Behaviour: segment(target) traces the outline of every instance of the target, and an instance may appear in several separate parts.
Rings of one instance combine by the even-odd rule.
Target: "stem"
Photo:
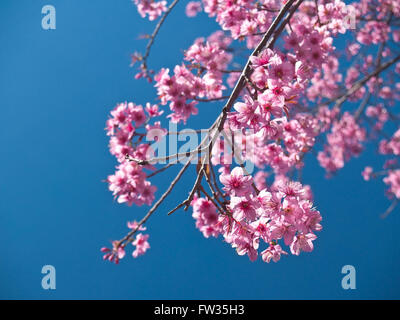
[[[169,14],[178,2],[180,0],[174,0],[167,9],[168,10],[164,13],[153,32],[147,45],[145,53],[142,59],[143,61],[142,65],[143,65],[146,70],[147,68],[147,59],[150,53],[151,49],[151,48],[158,33],[161,27]]]

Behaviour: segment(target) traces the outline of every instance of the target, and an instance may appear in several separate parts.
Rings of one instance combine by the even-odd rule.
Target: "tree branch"
[[[174,0],[167,9],[168,10],[164,13],[153,32],[147,45],[145,53],[142,58],[142,63],[143,69],[147,70],[147,59],[150,53],[156,37],[164,22],[169,14],[173,9],[175,6],[179,1],[180,0]]]

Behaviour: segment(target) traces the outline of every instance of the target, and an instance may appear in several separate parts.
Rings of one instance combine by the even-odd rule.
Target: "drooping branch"
[[[378,76],[382,72],[400,60],[400,54],[385,63],[380,65],[375,68],[375,70],[353,84],[349,89],[335,97],[331,99],[316,106],[315,108],[317,111],[320,107],[328,105],[335,102],[334,108],[340,108],[347,99],[349,97],[361,88],[372,78]]]
[[[354,117],[357,122],[363,113],[367,105],[368,104],[372,94],[369,90],[365,96],[359,107],[357,109],[354,116]],[[384,49],[385,49],[387,42],[388,41],[385,41],[380,44],[377,55],[377,59],[375,65],[378,68],[381,64]],[[388,17],[386,22],[389,24],[393,16],[393,12],[391,10]]]
[[[349,97],[353,94],[369,81],[371,78],[375,77],[388,68],[397,62],[400,61],[400,55],[399,55],[394,58],[381,65],[378,67],[372,72],[363,78],[356,82],[343,94],[338,98],[337,99],[335,104],[334,107],[340,108],[342,105],[347,99]]]

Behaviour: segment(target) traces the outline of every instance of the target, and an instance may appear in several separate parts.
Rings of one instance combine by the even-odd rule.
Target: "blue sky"
[[[118,266],[103,262],[99,249],[110,240],[120,238],[127,230],[125,221],[142,218],[147,207],[129,207],[115,203],[103,180],[113,172],[116,162],[108,151],[104,127],[109,111],[117,102],[128,101],[142,103],[155,101],[155,89],[146,82],[133,80],[133,71],[129,66],[131,52],[144,50],[145,42],[137,36],[152,30],[154,25],[140,18],[131,1],[53,0],[2,0],[0,6],[0,93],[1,109],[0,143],[2,147],[0,162],[0,298],[6,299],[384,299],[400,298],[400,248],[398,237],[400,223],[399,208],[384,221],[378,217],[390,204],[384,196],[384,185],[380,182],[363,183],[360,173],[367,162],[378,169],[382,162],[371,144],[363,157],[354,159],[331,180],[326,180],[315,159],[310,158],[304,173],[304,182],[312,185],[316,204],[323,217],[323,229],[318,235],[314,252],[283,258],[278,264],[252,263],[245,257],[240,257],[220,239],[205,239],[196,229],[190,212],[179,211],[168,218],[165,213],[185,196],[194,176],[188,174],[177,187],[174,193],[151,219],[149,225],[151,251],[136,260],[127,257]],[[184,18],[184,4],[179,4],[164,26],[150,56],[150,65],[155,69],[180,63],[183,51],[199,36],[207,36],[216,29],[216,23],[202,15],[195,19]],[[53,4],[57,11],[57,30],[46,31],[41,28],[41,7],[47,4]],[[187,124],[191,127],[208,127],[220,104],[201,105],[199,117]],[[341,286],[341,267],[350,264],[357,270],[357,290],[343,290]],[[46,291],[41,288],[42,266],[48,264],[56,268],[57,290]],[[174,173],[173,169],[159,177],[156,183],[161,189],[168,184]]]

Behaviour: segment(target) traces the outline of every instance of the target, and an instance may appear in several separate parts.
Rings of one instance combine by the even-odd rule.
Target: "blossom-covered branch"
[[[191,207],[197,228],[207,237],[222,237],[241,255],[247,255],[253,262],[259,255],[265,262],[276,261],[289,252],[295,255],[313,250],[317,231],[321,230],[321,215],[313,204],[311,186],[301,184],[301,171],[309,154],[315,156],[330,178],[353,157],[361,154],[366,141],[380,139],[379,150],[382,155],[396,156],[400,154],[400,130],[389,136],[382,128],[390,121],[398,125],[400,117],[391,107],[399,97],[400,56],[398,52],[400,8],[394,0],[362,0],[350,6],[339,0],[285,0],[190,1],[186,7],[186,16],[193,18],[202,11],[215,20],[222,28],[206,38],[198,38],[184,53],[183,61],[172,69],[164,68],[157,73],[148,72],[147,62],[151,48],[166,17],[177,4],[176,0],[167,7],[166,1],[135,0],[139,13],[151,20],[161,17],[149,41],[144,55],[135,54],[133,59],[142,61],[136,78],[146,77],[154,81],[160,105],[147,103],[145,107],[129,102],[118,104],[107,123],[107,133],[110,137],[110,150],[119,162],[116,173],[108,177],[109,188],[120,203],[152,206],[141,220],[128,223],[129,232],[122,238],[113,242],[111,248],[103,248],[104,258],[117,263],[124,257],[127,244],[135,245],[134,258],[150,249],[145,225],[193,164],[193,184],[186,197],[167,212],[168,215]],[[220,113],[209,128],[177,132],[162,127],[160,119],[169,106],[170,112],[167,116],[173,124],[183,123],[200,112],[199,107],[210,102],[220,105]],[[400,198],[400,166],[395,159],[389,159],[382,172],[385,183],[389,185],[388,196],[395,198],[384,217],[395,208]],[[150,180],[172,166],[181,166],[179,171],[162,195],[154,203],[156,188]],[[176,136],[196,137],[201,134],[200,143],[185,144],[179,151],[165,152],[165,137]],[[344,34],[351,41],[344,52],[338,51],[333,43]],[[368,166],[362,174],[366,180],[381,176]],[[241,58],[235,54],[240,46],[248,55],[244,64],[239,63]],[[240,71],[237,65],[245,65]]]

